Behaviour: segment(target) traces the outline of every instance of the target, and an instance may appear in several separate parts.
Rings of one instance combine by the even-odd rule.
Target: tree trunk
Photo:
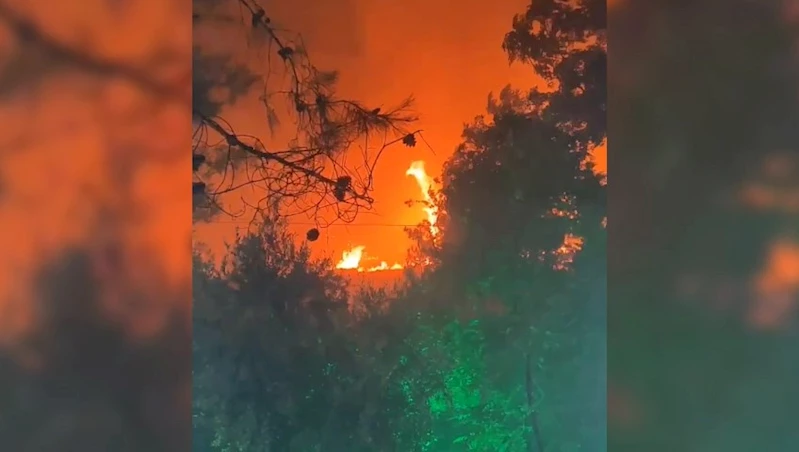
[[[539,426],[538,421],[537,413],[534,407],[535,401],[533,375],[533,364],[531,355],[528,353],[526,357],[526,389],[529,417],[531,432],[527,440],[528,447],[527,448],[528,452],[544,452],[544,445]]]

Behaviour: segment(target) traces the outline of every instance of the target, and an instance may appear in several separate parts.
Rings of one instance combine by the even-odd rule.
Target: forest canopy
[[[194,256],[194,378],[195,448],[210,451],[456,451],[566,451],[605,450],[605,319],[606,179],[590,164],[590,154],[606,138],[606,51],[604,2],[534,2],[511,21],[503,46],[510,59],[549,79],[548,90],[509,86],[490,102],[486,112],[464,128],[461,142],[441,173],[441,188],[430,194],[439,217],[434,234],[428,224],[409,231],[415,243],[410,258],[425,263],[424,270],[387,289],[352,288],[328,261],[312,259],[308,242],[287,233],[285,216],[277,209],[258,231],[237,236],[218,263],[211,256]]]

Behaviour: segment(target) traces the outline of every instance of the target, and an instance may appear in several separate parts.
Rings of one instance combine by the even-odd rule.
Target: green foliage
[[[452,405],[448,422],[472,420],[483,427],[446,427],[462,445],[481,450],[501,450],[501,438],[514,438],[517,450],[540,443],[556,450],[593,450],[602,446],[604,426],[604,311],[606,186],[604,176],[596,174],[586,160],[591,150],[606,138],[606,118],[604,2],[578,2],[536,1],[514,21],[514,29],[506,36],[505,47],[511,60],[530,64],[534,70],[548,78],[552,86],[548,92],[515,90],[509,87],[489,102],[488,115],[479,117],[464,130],[463,141],[445,166],[438,202],[441,237],[436,243],[418,246],[429,251],[437,265],[424,280],[433,298],[448,299],[446,306],[457,315],[480,319],[480,346],[466,347],[477,355],[464,356],[455,340],[440,338],[437,362],[471,363],[443,371],[441,386],[451,390],[433,399],[439,407],[458,393],[465,402],[476,384],[484,401],[478,405]],[[582,239],[581,249],[566,256],[560,249],[567,234]],[[463,383],[457,390],[446,385],[448,380]],[[532,363],[528,370],[521,363],[529,356]],[[433,425],[443,425],[438,416]],[[529,371],[532,383],[524,380]]]
[[[434,370],[425,382],[416,382],[419,392],[425,396],[426,414],[430,419],[430,429],[433,440],[425,444],[422,450],[433,451],[464,450],[473,451],[496,450],[517,450],[524,440],[523,413],[519,398],[508,397],[513,391],[498,390],[486,379],[485,338],[479,320],[464,324],[458,321],[451,321],[439,332],[420,326],[416,351],[423,362],[422,367]]]
[[[478,118],[464,130],[463,142],[445,165],[441,192],[434,197],[440,214],[438,238],[417,229],[414,259],[435,262],[434,267],[392,291],[365,290],[352,295],[330,269],[330,263],[312,261],[304,248],[297,248],[279,225],[267,225],[262,234],[238,238],[221,268],[197,263],[195,311],[196,380],[196,411],[204,418],[196,425],[211,432],[211,450],[352,451],[396,450],[413,452],[506,451],[536,450],[540,443],[549,451],[603,450],[604,444],[604,360],[605,190],[604,179],[584,163],[590,150],[605,137],[604,98],[604,20],[595,16],[595,3],[564,11],[562,2],[534,2],[525,16],[517,19],[505,45],[512,59],[528,63],[551,79],[554,88],[548,93],[507,89],[490,102],[487,116]],[[566,253],[560,250],[567,234],[582,238],[582,249]],[[535,22],[548,15],[555,17],[548,35],[537,35]]]
[[[310,438],[331,431],[334,422],[331,418],[343,401],[334,397],[355,364],[341,357],[346,347],[346,303],[343,281],[331,273],[329,263],[310,261],[306,247],[296,247],[280,225],[267,225],[261,234],[238,237],[220,266],[214,266],[198,257],[195,265],[194,310],[195,391],[194,395],[196,428],[212,432],[212,450],[248,451],[253,450],[291,450],[304,442],[320,440]],[[330,405],[329,416],[318,407]]]

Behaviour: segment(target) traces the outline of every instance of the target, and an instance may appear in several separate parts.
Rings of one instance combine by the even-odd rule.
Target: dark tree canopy
[[[195,262],[194,313],[194,393],[195,435],[214,450],[295,450],[298,440],[308,447],[332,426],[326,427],[327,414],[315,408],[328,404],[333,377],[327,371],[348,372],[341,348],[342,309],[346,310],[342,281],[331,273],[325,262],[310,262],[308,248],[298,248],[279,226],[266,224],[262,233],[238,238],[219,268],[197,257]],[[326,363],[336,363],[340,368],[326,368]]]
[[[298,247],[281,223],[267,223],[262,233],[238,237],[220,267],[198,257],[195,264],[194,289],[194,380],[195,445],[209,450],[264,451],[349,450],[358,451],[393,450],[404,435],[415,446],[416,434],[401,421],[408,408],[393,374],[401,350],[406,349],[401,336],[390,337],[392,323],[385,318],[356,317],[348,312],[348,293],[341,276],[332,273],[330,262],[310,260],[308,247]]]
[[[605,181],[586,161],[592,149],[605,139],[605,66],[604,17],[598,24],[591,4],[569,9],[566,17],[549,25],[550,35],[538,36],[517,17],[505,46],[511,58],[548,77],[552,89],[525,91],[508,88],[489,104],[487,114],[465,127],[462,143],[445,165],[440,192],[433,193],[441,227],[434,235],[428,226],[416,230],[418,258],[432,263],[420,277],[409,278],[394,291],[356,291],[343,285],[324,263],[312,262],[279,225],[270,225],[260,234],[239,238],[222,268],[198,262],[195,288],[196,410],[202,413],[197,432],[213,450],[314,450],[489,451],[600,450],[604,447],[605,385],[604,375]],[[535,2],[527,22],[564,14],[560,3]],[[510,48],[513,33],[529,47]],[[550,69],[533,62],[548,60]]]
[[[433,324],[460,325],[463,318],[474,319],[482,353],[472,356],[471,375],[498,391],[493,402],[519,406],[527,416],[514,420],[525,424],[521,447],[594,450],[604,443],[605,419],[604,340],[606,224],[606,182],[587,161],[591,151],[606,139],[606,53],[604,3],[535,2],[524,15],[517,16],[503,44],[511,60],[525,63],[550,82],[550,89],[525,91],[508,87],[489,102],[488,115],[478,118],[464,130],[463,141],[446,164],[437,199],[440,235],[420,235],[420,250],[436,263],[423,280],[437,313]],[[451,339],[437,336],[444,349],[457,356],[459,348]]]
[[[503,44],[511,62],[520,61],[531,65],[534,70],[547,79],[556,87],[558,95],[547,99],[551,107],[544,114],[553,121],[568,126],[573,129],[581,129],[580,138],[587,142],[598,143],[606,137],[607,83],[607,33],[606,0],[544,0],[532,2],[525,12],[514,17],[513,30],[506,35]]]
[[[439,250],[442,258],[476,268],[525,273],[540,265],[555,265],[562,256],[552,252],[561,246],[565,234],[573,234],[598,247],[597,257],[604,253],[605,177],[596,174],[587,159],[591,150],[606,138],[606,110],[604,16],[594,12],[597,2],[568,6],[559,2],[533,2],[526,14],[515,17],[513,31],[506,36],[504,46],[512,59],[530,63],[534,70],[548,77],[555,89],[548,92],[533,90],[526,93],[509,87],[489,103],[489,117],[480,117],[464,131],[464,140],[445,167],[440,208],[445,239]]]

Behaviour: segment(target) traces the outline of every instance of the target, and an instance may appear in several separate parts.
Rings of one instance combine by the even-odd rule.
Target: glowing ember
[[[384,261],[380,262],[379,265],[367,268],[361,267],[361,261],[365,256],[365,246],[356,246],[342,253],[342,258],[336,266],[337,269],[346,270],[356,270],[359,272],[372,272],[390,270],[399,270],[403,268],[398,262],[391,265]]]
[[[427,205],[424,208],[430,227],[431,234],[435,236],[440,231],[435,225],[437,221],[437,210],[434,206],[433,201],[430,195],[430,190],[433,185],[433,178],[426,173],[424,161],[413,161],[406,172],[406,175],[413,177],[416,181],[422,193],[423,199]]]
[[[580,251],[584,242],[582,238],[571,234],[566,234],[562,245],[554,252],[557,257],[557,262],[554,267],[559,270],[566,270],[573,262],[576,253]]]

